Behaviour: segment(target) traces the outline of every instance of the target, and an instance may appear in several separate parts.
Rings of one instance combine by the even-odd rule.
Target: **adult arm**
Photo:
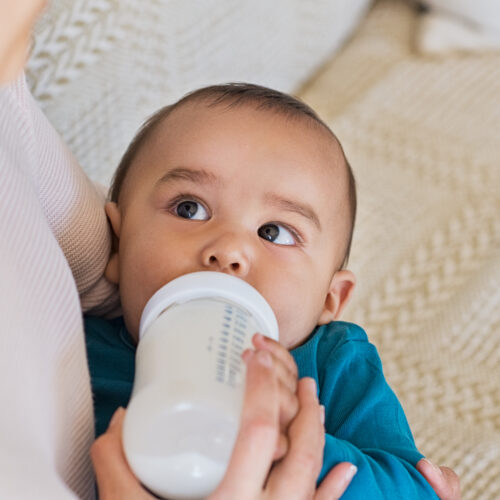
[[[0,89],[0,392],[2,404],[0,415],[0,498],[92,498],[92,471],[88,451],[93,439],[92,401],[84,347],[80,305],[72,274],[48,223],[40,204],[36,179],[37,158],[28,115],[24,113],[23,102],[18,99],[19,82]]]
[[[117,313],[119,301],[116,287],[104,278],[104,271],[109,259],[111,247],[111,235],[104,210],[105,194],[87,176],[60,136],[55,130],[40,109],[27,88],[24,79],[20,77],[15,94],[25,116],[26,125],[31,130],[34,154],[36,155],[36,167],[32,172],[41,207],[51,230],[66,258],[73,275],[80,298],[83,311],[97,316]]]
[[[23,75],[19,75],[27,56],[32,25],[44,2],[40,0],[5,0],[0,3],[0,315],[2,323],[0,337],[0,392],[3,410],[0,414],[0,498],[23,498],[92,499],[94,495],[89,449],[93,439],[93,420],[89,378],[85,354],[79,297],[68,262],[58,242],[63,231],[57,230],[57,221],[52,216],[52,194],[56,203],[63,202],[60,208],[71,209],[67,189],[62,193],[55,193],[64,183],[44,179],[44,175],[57,175],[65,181],[71,179],[59,142],[53,142],[53,129],[42,119],[27,90]],[[94,286],[84,280],[79,288],[83,295],[92,290]]]
[[[66,258],[73,274],[81,300],[83,310],[98,315],[116,312],[118,304],[116,289],[104,279],[103,274],[110,253],[111,239],[104,210],[104,196],[87,177],[60,137],[37,106],[29,92],[21,73],[27,58],[32,26],[44,4],[45,0],[3,0],[0,4],[0,84],[9,95],[9,114],[2,111],[11,124],[16,123],[21,128],[6,126],[23,134],[7,139],[18,145],[22,144],[29,159],[25,164],[25,170],[29,170],[30,179],[48,223]],[[1,140],[7,140],[5,133]]]
[[[3,0],[0,3],[0,86],[7,84],[16,79],[21,72],[27,59],[32,27],[38,15],[45,4],[45,0]]]

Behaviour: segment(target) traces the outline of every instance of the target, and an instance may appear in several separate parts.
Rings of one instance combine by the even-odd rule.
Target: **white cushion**
[[[445,54],[451,52],[482,52],[500,49],[500,30],[498,33],[481,29],[475,25],[442,11],[431,11],[422,16],[420,23],[416,41],[416,46],[419,52],[427,54]]]
[[[441,10],[444,12],[455,15],[475,24],[480,28],[486,30],[500,33],[500,2],[493,0],[425,0],[423,3],[428,6]]]

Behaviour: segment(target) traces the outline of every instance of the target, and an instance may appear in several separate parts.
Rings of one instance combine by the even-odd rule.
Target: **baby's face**
[[[159,126],[135,159],[125,181],[119,205],[108,204],[107,211],[119,242],[116,273],[126,324],[132,335],[137,339],[141,313],[148,299],[164,284],[186,273],[208,270],[224,272],[243,279],[258,290],[270,304],[278,320],[281,343],[288,348],[301,344],[317,324],[326,323],[338,316],[352,289],[354,279],[348,271],[335,272],[342,260],[348,231],[347,178],[340,149],[331,136],[304,120],[290,120],[275,112],[258,110],[246,105],[229,109],[219,106],[209,108],[201,103],[189,103],[177,109]]]

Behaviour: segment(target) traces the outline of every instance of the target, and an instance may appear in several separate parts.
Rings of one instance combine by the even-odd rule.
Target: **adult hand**
[[[23,68],[27,59],[30,43],[31,32],[34,24],[40,12],[45,4],[45,0],[0,0],[0,84],[7,83],[16,78]]]
[[[275,448],[275,439],[279,432],[279,406],[276,399],[278,380],[275,372],[272,368],[272,358],[261,353],[248,355],[247,386],[241,428],[227,473],[217,489],[208,500],[222,500],[234,498],[245,500],[270,500],[284,498],[297,499],[334,500],[340,498],[355,473],[355,468],[347,463],[338,464],[322,482],[319,489],[315,490],[315,481],[321,466],[324,431],[321,422],[321,410],[316,398],[315,383],[309,379],[299,381],[298,393],[300,410],[290,429],[290,449],[284,459],[269,472]],[[144,489],[129,468],[124,455],[121,440],[124,410],[119,408],[111,421],[108,431],[93,444],[91,454],[95,469],[101,500],[119,499],[128,500],[151,500],[155,498]],[[461,500],[458,476],[448,467],[437,467],[424,458],[417,464],[417,468],[427,480],[442,500]]]
[[[289,449],[287,455],[272,468],[273,458],[279,433],[280,405],[278,399],[280,383],[273,365],[273,358],[269,352],[259,351],[247,356],[247,377],[245,398],[240,429],[227,472],[217,490],[209,496],[209,500],[280,500],[284,498],[292,500],[312,499],[317,500],[335,500],[342,495],[355,472],[355,468],[346,463],[339,464],[330,472],[316,491],[315,484],[321,467],[324,441],[324,429],[322,423],[322,410],[317,400],[315,382],[309,378],[300,380],[298,386],[299,411],[289,428]],[[155,498],[146,491],[135,477],[127,464],[122,447],[121,436],[125,410],[119,409],[115,414],[106,433],[99,437],[91,448],[91,457],[95,468],[100,500],[118,499],[123,500],[150,500]]]
[[[336,466],[328,475],[316,491],[315,483],[321,469],[325,436],[323,424],[323,412],[316,397],[316,385],[313,379],[305,378],[298,381],[298,394],[299,410],[289,429],[289,449],[287,455],[269,471],[273,459],[274,447],[279,431],[279,405],[269,403],[277,400],[278,388],[278,378],[274,375],[272,358],[268,351],[258,351],[247,358],[247,387],[241,424],[239,434],[226,475],[217,489],[208,500],[223,500],[236,498],[243,500],[301,499],[330,500],[340,498],[357,470],[351,464],[343,463]]]
[[[273,458],[277,460],[285,456],[288,450],[288,432],[289,426],[297,414],[299,408],[297,394],[298,372],[297,366],[293,357],[287,349],[278,342],[261,334],[255,334],[252,338],[252,343],[256,350],[268,351],[272,357],[272,365],[278,379],[279,389],[278,400],[280,404],[279,409],[279,413],[280,433]],[[253,353],[252,349],[247,349],[243,354],[243,360],[246,361]]]
[[[153,500],[156,498],[146,491],[132,472],[126,460],[123,449],[121,440],[125,410],[120,407],[113,415],[106,433],[101,435],[93,444],[90,451],[96,477],[100,500]]]
[[[417,464],[417,468],[429,483],[441,500],[460,500],[461,498],[460,483],[458,475],[451,469],[443,466],[438,467],[433,464],[427,459],[422,459]]]

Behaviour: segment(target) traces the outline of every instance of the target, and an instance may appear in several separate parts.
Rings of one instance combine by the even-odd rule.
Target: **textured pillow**
[[[27,69],[28,81],[33,94],[48,117],[92,179],[107,184],[125,148],[143,120],[162,105],[172,102],[186,92],[203,85],[231,81],[250,81],[290,92],[300,87],[351,34],[371,3],[371,0],[318,0],[311,2],[300,0],[234,0],[225,2],[216,0],[159,0],[153,1],[125,0],[51,0],[48,10],[37,26],[32,54]]]

